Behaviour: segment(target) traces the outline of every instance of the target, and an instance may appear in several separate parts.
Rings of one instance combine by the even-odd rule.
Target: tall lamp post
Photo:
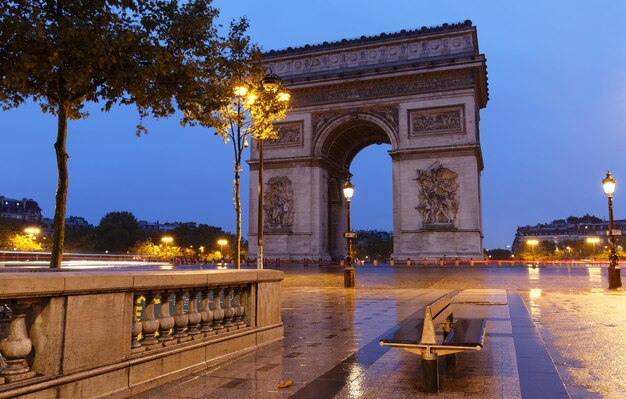
[[[225,239],[219,239],[217,242],[217,243],[220,247],[220,252],[222,260],[224,259],[224,254],[223,249],[224,245],[227,245],[228,243],[229,242]]]
[[[263,205],[264,198],[263,181],[264,183],[263,172],[263,146],[264,140],[263,136],[258,138],[259,158],[258,189],[257,220],[258,218],[257,233],[257,269],[264,269],[264,263],[263,243],[264,238],[264,209]],[[289,93],[280,90],[281,85],[281,81],[280,77],[272,72],[271,68],[267,68],[266,73],[261,82],[261,89],[267,92],[275,93],[277,100],[283,102],[288,102],[290,97]]]
[[[539,242],[537,239],[529,239],[526,241],[527,245],[531,246],[532,256],[533,263],[535,260],[535,246],[537,246]]]
[[[598,237],[588,237],[586,240],[587,243],[592,244],[593,250],[592,257],[595,257],[596,251],[596,244],[600,242],[600,238]]]
[[[343,192],[346,199],[347,221],[347,227],[344,235],[347,241],[347,252],[345,260],[344,277],[344,288],[355,288],[355,270],[352,264],[352,239],[356,237],[355,233],[351,231],[351,220],[350,207],[351,199],[354,193],[354,186],[348,178],[343,187]]]
[[[616,181],[608,170],[607,175],[602,181],[603,188],[608,198],[609,220],[609,228],[608,232],[609,238],[609,265],[608,269],[609,289],[618,289],[622,288],[620,267],[618,265],[618,257],[616,253],[616,245],[614,233],[613,204],[612,198],[615,189]]]
[[[163,236],[161,240],[164,244],[165,246],[165,258],[167,258],[168,252],[168,246],[172,246],[171,245],[173,242],[173,237],[171,236]]]

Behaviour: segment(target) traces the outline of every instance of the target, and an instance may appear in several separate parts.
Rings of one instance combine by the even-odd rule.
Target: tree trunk
[[[63,255],[65,230],[65,225],[66,203],[68,187],[68,172],[67,163],[68,155],[66,151],[68,111],[69,105],[62,100],[59,104],[57,141],[54,145],[56,154],[58,173],[58,183],[57,187],[55,209],[53,231],[53,244],[50,265],[51,268],[61,268],[61,263]]]
[[[242,228],[242,212],[241,208],[240,187],[240,171],[239,173],[240,164],[238,161],[235,166],[235,179],[234,183],[235,187],[235,204],[237,221],[236,226],[236,255],[235,259],[236,265],[236,269],[240,269],[241,257],[241,250]]]

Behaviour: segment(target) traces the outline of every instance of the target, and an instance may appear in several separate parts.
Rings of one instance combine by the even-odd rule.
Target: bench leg
[[[450,367],[454,367],[456,364],[456,354],[450,354],[445,356],[446,364],[446,368]]]
[[[437,393],[439,390],[439,383],[438,360],[438,355],[433,353],[428,354],[424,354],[422,357],[422,379],[424,387],[424,391],[427,393]]]

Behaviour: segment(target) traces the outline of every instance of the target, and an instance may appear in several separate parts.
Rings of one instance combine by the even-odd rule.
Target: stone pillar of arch
[[[479,136],[480,109],[485,107],[488,100],[485,57],[478,51],[476,28],[467,20],[463,23],[376,36],[265,53],[264,60],[292,91],[292,109],[285,120],[278,124],[279,140],[264,144],[265,188],[265,254],[267,258],[296,259],[308,258],[339,259],[345,257],[345,201],[340,189],[350,173],[350,165],[357,153],[371,144],[391,144],[393,204],[394,259],[482,259],[482,229],[480,191],[480,174],[483,167]],[[256,255],[258,148],[254,144],[251,153],[249,247],[250,256]]]

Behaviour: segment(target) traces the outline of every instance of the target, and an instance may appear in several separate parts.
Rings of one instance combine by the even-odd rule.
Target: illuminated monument
[[[488,99],[485,56],[479,53],[476,28],[468,22],[395,33],[269,52],[264,55],[264,61],[291,91],[291,111],[280,125],[280,139],[265,144],[264,166],[265,257],[270,258],[294,259],[311,258],[338,259],[344,256],[345,205],[341,187],[348,176],[351,162],[357,153],[371,144],[391,143],[393,191],[394,259],[482,258],[482,236],[480,175],[483,165],[479,136],[480,109],[486,106]],[[255,144],[251,156],[249,254],[256,254],[258,149]]]

